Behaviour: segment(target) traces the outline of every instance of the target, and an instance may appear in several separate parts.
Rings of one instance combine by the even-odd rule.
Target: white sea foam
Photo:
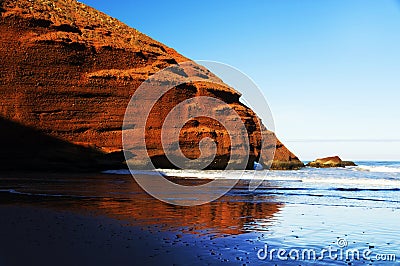
[[[371,187],[400,188],[400,179],[387,178],[383,177],[369,178],[357,175],[353,176],[349,176],[349,172],[338,169],[331,170],[331,172],[322,171],[322,172],[310,170],[302,171],[270,171],[266,170],[260,171],[248,170],[244,171],[228,170],[183,170],[161,169],[151,171],[135,170],[115,170],[105,171],[102,173],[115,174],[136,174],[159,175],[174,177],[209,179],[229,179],[252,180],[257,180],[291,182],[300,182],[304,184],[315,184],[339,186]],[[357,172],[362,171],[355,168],[349,169]],[[391,169],[400,170],[399,168],[389,168]],[[374,170],[378,167],[372,167]]]
[[[349,168],[356,171],[374,172],[383,173],[400,173],[400,169],[399,167],[381,166],[376,166],[358,165],[360,166]]]
[[[206,179],[240,179],[244,180],[259,179],[257,180],[263,179],[289,181],[300,181],[299,177],[293,176],[268,176],[269,171],[260,171],[248,170],[244,171],[234,170],[192,170],[188,169],[184,170],[167,169],[145,170],[132,170],[122,169],[120,170],[111,170],[103,171],[102,173],[106,174],[127,175],[131,174],[136,175],[134,174],[157,175],[161,175],[171,177],[193,178]]]
[[[308,183],[322,184],[343,185],[348,185],[375,187],[384,187],[399,188],[400,186],[400,180],[391,180],[380,178],[375,179],[369,178],[304,178],[301,182]]]

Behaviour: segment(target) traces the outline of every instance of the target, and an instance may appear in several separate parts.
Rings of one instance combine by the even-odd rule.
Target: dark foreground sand
[[[113,265],[205,265],[216,264],[221,261],[211,256],[200,239],[189,235],[177,235],[170,232],[156,232],[139,227],[126,225],[124,222],[104,217],[87,216],[64,211],[57,211],[34,207],[0,206],[0,265],[4,266],[19,265]]]

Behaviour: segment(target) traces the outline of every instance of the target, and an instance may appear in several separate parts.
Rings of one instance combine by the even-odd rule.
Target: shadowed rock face
[[[6,120],[0,117],[0,140],[1,154],[0,152],[1,171],[8,171],[29,170],[74,172],[77,171],[96,171],[106,169],[111,169],[122,166],[123,155],[111,153],[105,154],[90,147],[85,147],[81,145],[75,145],[69,142],[44,134],[40,131],[11,121]]]
[[[170,48],[127,26],[119,21],[74,0],[47,1],[41,0],[2,0],[0,4],[0,116],[4,119],[36,131],[67,143],[92,149],[98,154],[118,153],[122,151],[122,127],[125,110],[131,97],[143,81],[153,74],[171,65],[189,60]],[[240,116],[249,134],[250,149],[249,168],[259,157],[260,145],[260,126],[254,112],[239,101],[240,94],[228,86],[220,86],[210,83],[198,82],[177,87],[162,98],[150,115],[146,127],[146,142],[148,153],[156,167],[174,167],[166,158],[160,142],[161,126],[165,117],[177,103],[194,96],[208,96],[220,99],[229,104]],[[183,153],[189,158],[197,158],[200,154],[198,142],[205,137],[213,138],[217,144],[217,155],[210,168],[223,168],[229,159],[230,143],[228,133],[212,119],[200,118],[185,125],[180,134],[179,143]],[[291,169],[303,166],[296,156],[277,140],[273,132],[265,132],[277,145],[272,169]],[[213,74],[199,65],[198,74],[212,81],[221,81]],[[135,154],[132,150],[132,158],[140,163],[140,158],[135,158]],[[57,150],[57,143],[50,145]],[[46,158],[41,161],[46,165]]]

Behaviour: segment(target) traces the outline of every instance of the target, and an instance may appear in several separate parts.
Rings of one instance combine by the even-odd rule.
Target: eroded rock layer
[[[140,84],[153,74],[171,65],[189,60],[170,48],[154,40],[132,28],[88,6],[72,0],[47,1],[43,0],[1,0],[0,5],[0,115],[5,124],[11,122],[23,128],[24,138],[35,138],[39,134],[62,142],[50,141],[44,152],[40,152],[41,145],[32,145],[40,151],[32,153],[36,164],[54,165],[52,153],[59,154],[58,164],[61,168],[85,158],[81,149],[76,150],[75,145],[90,150],[90,162],[95,162],[96,168],[100,167],[105,158],[111,158],[103,168],[109,168],[113,161],[116,166],[123,161],[122,150],[122,125],[126,108],[131,97]],[[239,101],[240,94],[232,88],[200,82],[177,87],[162,97],[149,118],[146,128],[148,153],[156,167],[174,167],[166,158],[160,140],[160,129],[166,115],[178,103],[193,96],[208,96],[220,99],[229,104],[240,116],[249,134],[250,149],[249,168],[255,160],[259,160],[260,140],[260,126],[254,112]],[[209,168],[222,169],[229,159],[230,144],[229,135],[223,127],[211,119],[199,118],[186,124],[180,133],[179,144],[184,154],[189,158],[199,157],[198,142],[206,136],[215,140],[217,144],[217,156]],[[274,169],[287,169],[298,168],[304,164],[280,142],[276,140],[276,151],[273,165]],[[20,151],[25,155],[19,158],[13,147],[12,143],[19,140],[11,138],[7,147],[13,151],[8,168],[16,167],[11,163],[26,159],[28,151]],[[220,80],[206,69],[199,67],[198,74],[211,80]],[[141,160],[131,150],[132,160],[137,160],[139,168]],[[274,140],[276,136],[269,132],[265,132]],[[7,131],[8,127],[2,127],[1,131]],[[15,134],[4,134],[11,137]],[[69,144],[75,148],[67,148]],[[8,153],[3,148],[3,154]]]

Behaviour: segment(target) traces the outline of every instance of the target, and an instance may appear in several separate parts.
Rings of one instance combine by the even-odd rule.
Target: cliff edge
[[[122,146],[122,127],[125,110],[136,89],[151,75],[171,65],[189,60],[172,49],[107,15],[74,0],[49,1],[45,0],[0,0],[0,120],[2,124],[0,138],[3,142],[1,159],[6,161],[2,170],[46,168],[63,169],[71,167],[82,169],[119,167],[123,165]],[[177,87],[162,98],[155,113],[150,115],[146,128],[149,137],[146,141],[148,153],[156,167],[173,167],[166,157],[160,142],[160,129],[166,116],[175,105],[193,96],[208,96],[218,98],[229,104],[240,116],[249,134],[250,149],[249,168],[259,159],[260,141],[260,126],[254,112],[239,101],[240,94],[231,87],[202,83],[196,83]],[[195,148],[204,137],[213,138],[217,144],[217,153],[211,168],[222,169],[229,159],[229,135],[221,126],[206,118],[201,118],[195,122],[189,123],[181,130],[180,146],[186,157],[193,158],[199,157],[199,150]],[[295,169],[303,166],[302,162],[276,138],[276,150],[272,169]],[[212,80],[220,80],[212,73],[199,65],[199,74]],[[275,135],[271,132],[266,133],[275,140]],[[27,145],[18,145],[23,138]],[[136,159],[133,151],[132,158]]]

